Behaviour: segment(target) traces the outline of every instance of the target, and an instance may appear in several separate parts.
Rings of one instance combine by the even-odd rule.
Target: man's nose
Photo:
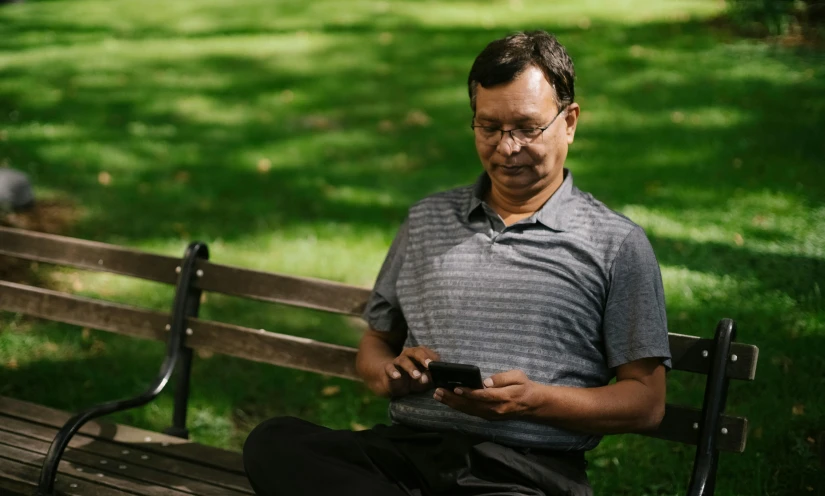
[[[505,131],[499,143],[497,148],[499,153],[504,156],[508,156],[516,154],[520,151],[521,145],[513,138],[509,132]]]

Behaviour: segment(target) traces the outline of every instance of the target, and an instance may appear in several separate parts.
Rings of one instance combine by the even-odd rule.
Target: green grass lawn
[[[762,349],[756,382],[733,385],[728,410],[750,417],[751,432],[745,455],[722,455],[717,495],[825,495],[825,482],[812,441],[825,427],[825,221],[825,53],[738,38],[709,19],[720,13],[721,1],[406,1],[135,1],[36,1],[0,6],[0,163],[29,172],[41,198],[71,207],[76,218],[67,234],[178,256],[193,238],[208,242],[215,262],[370,286],[407,207],[427,194],[473,181],[480,169],[472,143],[465,79],[473,59],[486,43],[516,29],[543,28],[556,33],[576,62],[581,121],[568,162],[580,186],[646,228],[662,266],[671,331],[709,337],[720,317],[737,319],[740,338]],[[0,394],[71,410],[141,391],[159,368],[164,345],[3,314],[0,318]],[[386,403],[357,383],[223,357],[200,355],[195,362],[189,423],[196,440],[237,450],[254,424],[273,415],[292,414],[339,429],[386,422]],[[589,473],[597,495],[683,495],[694,450],[680,445],[632,436],[613,436],[591,453]],[[355,345],[361,327],[343,318],[208,295],[203,317]],[[104,275],[38,267],[32,269],[43,284],[161,310],[171,307],[172,288]],[[117,421],[162,430],[171,420],[171,390],[147,407],[115,416]],[[678,372],[668,392],[670,402],[699,402],[701,378]]]

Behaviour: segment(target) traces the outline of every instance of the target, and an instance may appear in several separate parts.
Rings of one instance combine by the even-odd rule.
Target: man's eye
[[[526,137],[536,137],[541,133],[541,129],[539,128],[530,128],[526,129],[519,129],[520,133]]]
[[[487,126],[482,126],[481,129],[484,132],[489,134],[498,133],[499,129],[495,127]]]

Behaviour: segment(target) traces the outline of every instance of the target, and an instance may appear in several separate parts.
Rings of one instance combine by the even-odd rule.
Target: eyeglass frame
[[[500,132],[500,138],[494,142],[486,143],[485,144],[498,146],[503,139],[505,133],[509,133],[512,140],[521,146],[525,146],[531,144],[542,135],[550,127],[551,127],[558,117],[567,110],[569,106],[566,105],[561,109],[547,125],[543,127],[525,128],[518,128],[506,130],[500,128],[495,130]],[[523,131],[535,132],[536,130],[540,130],[540,133],[528,141],[524,141],[516,138],[512,132]],[[470,127],[475,132],[475,128],[491,128],[491,126],[476,125],[472,123]],[[473,123],[475,120],[475,114],[473,117]]]

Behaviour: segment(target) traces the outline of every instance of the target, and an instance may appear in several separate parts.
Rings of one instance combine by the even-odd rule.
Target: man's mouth
[[[505,170],[506,171],[512,172],[525,168],[529,167],[529,164],[498,164],[497,167]]]

